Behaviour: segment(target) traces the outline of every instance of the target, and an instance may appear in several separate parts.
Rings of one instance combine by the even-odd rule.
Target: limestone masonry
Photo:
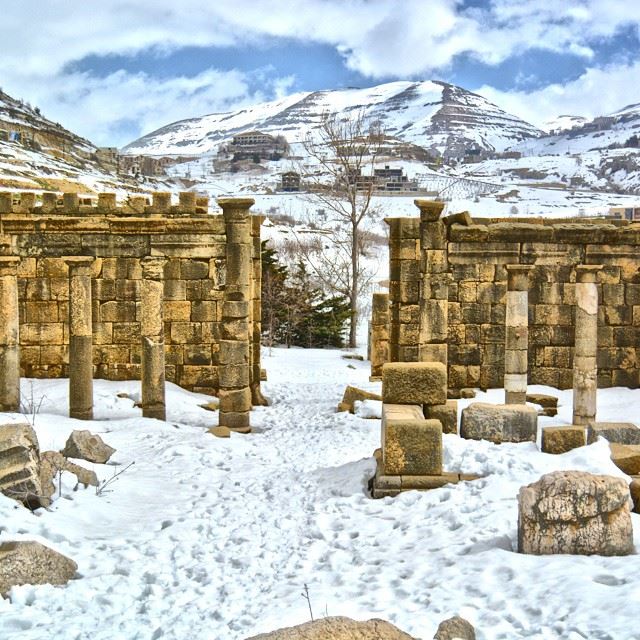
[[[442,218],[443,203],[417,200],[420,218],[386,218],[390,231],[390,284],[388,310],[389,322],[385,328],[385,299],[380,295],[374,300],[371,337],[372,377],[378,377],[385,357],[392,362],[438,361],[447,364],[450,396],[458,397],[462,388],[506,388],[511,402],[523,402],[527,382],[571,389],[576,378],[576,418],[581,424],[591,420],[596,408],[590,404],[593,390],[598,387],[621,386],[636,388],[640,385],[640,365],[638,358],[640,319],[640,225],[624,221],[573,219],[472,219],[467,212]],[[582,327],[583,335],[576,335],[576,326]]]
[[[72,396],[73,414],[83,419],[91,416],[91,376],[113,380],[147,378],[143,399],[145,415],[162,417],[164,412],[163,377],[187,389],[217,395],[221,387],[230,390],[224,401],[234,415],[229,422],[247,427],[251,397],[260,402],[260,216],[250,215],[251,199],[226,199],[219,202],[224,215],[209,214],[208,199],[189,192],[179,194],[179,203],[172,206],[170,193],[154,193],[152,199],[134,195],[119,207],[114,194],[99,194],[96,206],[81,205],[77,194],[44,193],[39,202],[34,194],[0,193],[0,295],[2,319],[0,326],[0,363],[3,410],[12,410],[18,399],[16,388],[18,374],[12,363],[19,357],[21,375],[31,377],[73,377],[76,381]],[[229,346],[234,341],[233,353],[223,363],[220,358],[221,344]]]

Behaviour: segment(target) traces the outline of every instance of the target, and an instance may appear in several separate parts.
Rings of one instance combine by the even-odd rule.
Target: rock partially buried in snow
[[[231,434],[231,430],[225,426],[216,426],[208,429],[207,432],[219,438],[230,438]]]
[[[323,619],[251,637],[245,640],[417,640],[411,636],[403,632],[393,625],[385,621],[377,619],[361,622],[344,617],[329,617]]]
[[[77,565],[74,561],[36,541],[11,541],[0,544],[0,593],[4,598],[13,586],[28,584],[36,585],[41,584],[64,585],[72,578],[77,570]]]
[[[42,506],[47,506],[51,503],[51,499],[55,492],[55,478],[59,471],[65,471],[75,475],[78,483],[87,486],[99,486],[98,479],[94,471],[85,468],[69,461],[60,453],[56,451],[46,451],[41,454],[40,469],[40,479],[42,490],[43,501],[47,501]]]
[[[43,505],[41,498],[42,494],[39,473],[39,447],[37,437],[32,427],[27,424],[14,424],[0,425],[0,491],[7,496],[21,502],[26,506],[33,509]]]
[[[434,640],[476,640],[475,630],[472,624],[465,619],[459,616],[455,616],[441,622],[434,637]]]
[[[540,555],[553,554],[603,555],[607,556],[627,555],[633,552],[633,536],[630,512],[631,501],[627,482],[621,478],[576,471],[557,471],[545,475],[538,481],[520,489],[518,500],[518,548],[521,553]]]
[[[381,401],[382,397],[378,394],[366,391],[350,385],[346,387],[342,400],[339,404],[337,410],[338,412],[347,411],[351,413],[355,413],[355,403],[370,400]]]
[[[106,463],[115,451],[115,449],[106,444],[98,435],[93,434],[87,430],[79,431],[75,430],[70,435],[62,452],[65,457],[78,458],[92,462],[102,464]]]

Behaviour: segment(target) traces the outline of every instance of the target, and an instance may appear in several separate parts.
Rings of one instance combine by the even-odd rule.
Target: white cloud
[[[533,47],[574,53],[588,60],[593,57],[592,39],[612,37],[621,27],[640,24],[640,3],[627,0],[566,0],[554,3],[544,0],[489,0],[486,7],[463,8],[461,0],[193,0],[102,0],[98,2],[70,2],[66,0],[23,0],[5,3],[0,29],[0,82],[9,92],[39,105],[44,112],[102,143],[122,129],[123,120],[137,121],[144,131],[175,119],[242,104],[260,96],[250,91],[248,78],[239,72],[205,71],[192,78],[178,77],[158,80],[144,74],[118,73],[101,79],[68,71],[70,64],[89,55],[133,54],[144,51],[168,52],[188,46],[258,46],[265,38],[282,37],[331,45],[341,53],[348,67],[372,78],[423,76],[448,68],[459,54],[467,54],[493,65]],[[291,87],[291,78],[279,79],[264,75],[271,80],[270,94],[280,95]],[[550,87],[539,94],[542,106],[560,103],[552,97],[561,89]],[[514,102],[527,94],[509,94],[505,97]],[[570,84],[561,94],[569,101]],[[605,97],[596,95],[598,105]]]
[[[631,103],[640,101],[636,88],[640,86],[640,61],[626,65],[611,65],[602,69],[591,68],[574,81],[564,84],[552,84],[534,91],[502,91],[489,86],[484,86],[476,91],[502,108],[540,127],[547,121],[559,115],[574,115],[590,117],[612,113]]]

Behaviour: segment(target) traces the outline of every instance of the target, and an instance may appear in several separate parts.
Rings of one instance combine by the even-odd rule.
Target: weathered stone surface
[[[344,617],[329,617],[295,626],[282,629],[268,633],[253,636],[246,640],[416,640],[386,621],[375,619],[364,622],[360,622]]]
[[[219,408],[219,404],[220,404],[218,399],[215,399],[207,403],[198,406],[208,411],[212,411],[213,412],[218,410]]]
[[[437,420],[406,420],[393,419],[382,422],[383,475],[436,475],[442,473],[442,424]]]
[[[457,400],[448,400],[444,405],[426,405],[424,408],[424,413],[426,418],[439,420],[441,422],[443,433],[450,434],[457,434],[458,430],[457,417],[458,409]]]
[[[585,428],[580,426],[570,425],[572,426],[556,426],[544,427],[542,430],[542,451],[551,454],[562,454],[586,444],[586,435]]]
[[[633,477],[631,482],[629,486],[630,493],[633,505],[633,511],[636,513],[640,513],[640,476],[638,475]]]
[[[558,398],[554,396],[543,394],[527,393],[526,398],[526,402],[538,405],[542,407],[542,411],[540,415],[551,417],[553,417],[557,415]]]
[[[39,475],[39,450],[37,437],[32,427],[27,424],[7,424],[0,426],[0,492],[22,503],[31,508],[42,506],[42,492]]]
[[[41,454],[39,472],[42,495],[41,504],[47,507],[56,491],[56,477],[58,472],[65,471],[71,473],[76,476],[77,482],[86,486],[99,486],[99,482],[95,472],[67,460],[64,455],[56,451],[46,451]]]
[[[434,640],[476,640],[475,630],[472,624],[462,617],[455,616],[441,622],[434,637]]]
[[[640,474],[640,445],[627,445],[612,443],[610,444],[611,458],[615,465],[625,473],[629,475],[636,475]]]
[[[115,449],[104,443],[100,436],[93,434],[87,430],[80,431],[74,430],[68,438],[62,453],[65,457],[78,458],[92,462],[102,464],[106,463],[115,451]]]
[[[383,397],[378,394],[366,391],[349,385],[346,388],[341,401],[338,406],[338,412],[345,411],[352,413],[354,413],[354,405],[355,401],[373,400],[381,401]]]
[[[518,526],[518,547],[520,552],[539,555],[543,554],[616,555],[626,555],[633,552],[633,537],[630,510],[631,503],[628,485],[624,479],[575,471],[557,471],[545,475],[538,481],[520,489],[518,500],[519,511]]]
[[[35,541],[9,541],[0,545],[0,594],[5,598],[13,586],[28,584],[37,585],[41,584],[64,585],[72,578],[77,570],[77,564],[65,556]]]
[[[398,404],[414,404],[441,405],[446,403],[447,395],[447,372],[444,364],[437,362],[396,362],[394,363],[385,363],[382,368],[382,395],[385,403]]]
[[[228,427],[224,426],[216,426],[208,429],[208,433],[220,438],[230,438],[231,431]]]
[[[526,405],[494,405],[486,403],[472,403],[462,411],[460,433],[463,438],[478,440],[488,440],[494,443],[536,441],[537,429],[537,413],[534,408]]]
[[[587,442],[590,444],[596,441],[599,436],[605,437],[610,443],[625,444],[640,444],[640,428],[632,423],[598,422],[593,422],[588,425],[587,434]]]

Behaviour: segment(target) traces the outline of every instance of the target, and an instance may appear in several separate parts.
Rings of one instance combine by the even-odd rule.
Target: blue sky
[[[121,145],[171,121],[236,108],[296,92],[356,86],[363,87],[390,80],[441,79],[483,94],[503,108],[539,125],[563,113],[591,116],[611,112],[631,102],[640,102],[640,3],[627,0],[565,0],[562,4],[539,0],[219,0],[183,0],[179,3],[167,0],[109,0],[69,3],[64,0],[24,0],[5,8],[0,33],[3,50],[0,59],[0,85],[6,91],[40,106],[45,114],[100,144]],[[20,27],[35,14],[40,17],[38,29],[26,30]]]

